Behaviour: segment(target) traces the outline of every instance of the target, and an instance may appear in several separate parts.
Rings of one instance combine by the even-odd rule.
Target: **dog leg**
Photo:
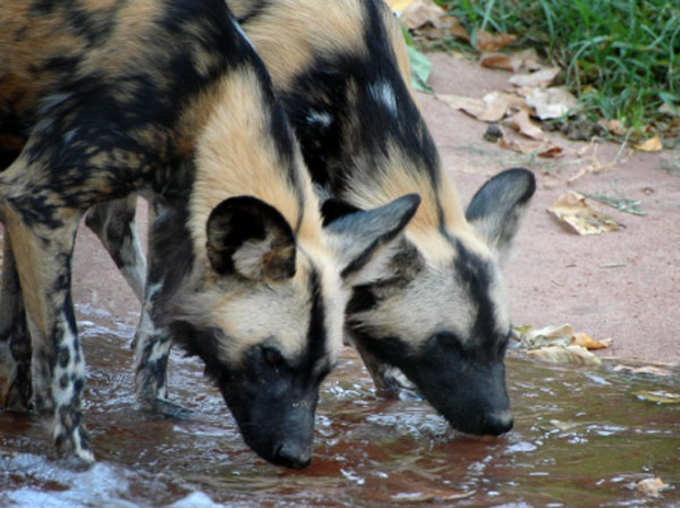
[[[392,366],[380,361],[372,354],[364,348],[357,344],[354,344],[355,349],[358,351],[364,364],[372,378],[376,389],[376,395],[387,399],[400,400],[422,400],[415,387],[398,368]]]
[[[184,417],[188,410],[167,400],[167,366],[171,345],[168,335],[157,323],[154,307],[161,282],[155,279],[164,267],[151,264],[157,256],[150,256],[148,275],[146,268],[147,264],[137,236],[134,220],[137,197],[131,196],[125,199],[102,203],[91,209],[86,218],[85,223],[100,239],[134,291],[143,303],[140,319],[132,346],[135,351],[135,382],[138,404],[142,410],[173,417]],[[157,209],[160,205],[156,203],[149,208],[150,222],[153,225]],[[144,279],[148,276],[149,282]]]
[[[31,379],[31,351],[30,338],[28,334],[22,293],[9,237],[4,237],[4,247],[3,266],[0,293],[0,408],[13,411],[23,412],[29,410],[32,392]]]
[[[160,321],[157,308],[158,299],[163,297],[162,292],[168,282],[168,267],[161,261],[164,259],[163,228],[169,222],[177,219],[157,201],[152,201],[149,208],[150,219],[148,272],[141,315],[133,343],[135,351],[135,388],[138,402],[142,409],[166,416],[182,418],[189,415],[190,411],[168,400],[167,383],[167,366],[172,343],[166,330],[158,324]]]
[[[34,399],[39,406],[53,408],[52,436],[58,451],[63,455],[74,456],[86,463],[94,462],[85,428],[82,423],[81,398],[85,375],[84,355],[77,333],[71,294],[71,261],[79,217],[78,211],[62,207],[57,210],[51,210],[51,222],[43,224],[29,221],[33,216],[23,206],[19,212],[9,202],[4,205],[4,216],[6,228],[12,247],[24,299],[33,355],[33,384],[36,391]],[[48,401],[39,400],[43,393],[47,393]]]
[[[90,210],[86,216],[85,223],[98,237],[109,253],[119,269],[139,300],[143,303],[146,272],[146,261],[137,232],[135,220],[136,203],[137,198],[134,194],[126,198],[99,204]]]

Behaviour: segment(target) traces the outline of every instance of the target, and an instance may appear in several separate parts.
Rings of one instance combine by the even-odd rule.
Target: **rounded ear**
[[[519,228],[536,188],[535,178],[532,172],[523,168],[514,168],[499,173],[486,182],[474,195],[466,211],[466,218],[480,234],[490,247],[499,253],[502,262],[506,258],[511,249],[512,241]]]
[[[292,229],[280,212],[270,205],[252,196],[238,196],[224,200],[212,210],[207,222],[207,255],[214,270],[220,274],[236,273],[244,277],[255,280],[278,280],[292,277],[295,273],[296,247]]]

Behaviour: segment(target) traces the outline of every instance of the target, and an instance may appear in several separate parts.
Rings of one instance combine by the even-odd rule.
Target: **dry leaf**
[[[513,34],[492,34],[483,29],[479,29],[476,34],[476,48],[481,52],[494,52],[499,50],[517,38],[517,36]]]
[[[562,148],[556,145],[549,140],[540,142],[538,141],[520,140],[516,139],[506,139],[505,137],[498,140],[498,146],[501,148],[508,149],[522,154],[534,153],[540,157],[549,158],[554,158],[560,156],[563,152]]]
[[[640,151],[651,152],[661,151],[664,148],[658,135],[656,135],[653,137],[648,139],[642,143],[634,146],[635,149]]]
[[[656,478],[649,478],[638,481],[635,485],[636,489],[641,493],[648,496],[653,497],[658,497],[661,490],[668,488],[668,485],[659,478],[655,477]]]
[[[437,28],[449,27],[445,19],[447,16],[445,11],[431,0],[414,0],[407,5],[403,10],[400,19],[407,28],[412,30],[417,29],[429,24]]]
[[[572,336],[575,334],[572,326],[568,324],[563,324],[556,326],[550,325],[537,330],[529,325],[515,328],[515,330],[519,335],[519,339],[522,347],[526,349],[531,349],[546,346],[566,346],[570,345]]]
[[[590,352],[583,347],[570,345],[565,347],[561,346],[546,346],[535,349],[526,350],[527,355],[535,359],[554,364],[562,364],[586,366],[599,366],[602,361],[599,357]]]
[[[521,59],[516,58],[512,55],[494,52],[492,53],[485,53],[480,58],[480,63],[483,67],[499,69],[515,72],[520,69],[523,63]]]
[[[452,24],[449,29],[449,33],[454,36],[467,42],[471,41],[470,40],[470,36],[465,28],[460,22],[457,17],[453,16],[448,16],[447,20]]]
[[[626,134],[626,130],[619,120],[608,120],[608,121],[601,119],[598,123],[608,130],[610,132],[615,135],[622,136]]]
[[[541,65],[539,56],[534,48],[529,48],[513,54],[513,57],[517,59],[522,61],[522,67],[528,71],[533,72],[544,67]]]
[[[533,71],[542,68],[537,54],[534,48],[530,48],[525,50],[511,53],[511,54],[495,52],[484,53],[480,58],[480,64],[484,67],[506,70],[512,72],[517,72],[523,69]]]
[[[562,87],[555,87],[545,88],[537,87],[530,90],[526,96],[526,103],[536,111],[536,116],[542,120],[558,118],[563,116],[578,105],[578,100],[569,91]]]
[[[600,340],[593,339],[592,337],[582,331],[573,335],[571,344],[583,347],[589,350],[596,350],[606,348],[612,344],[613,340],[611,338]]]
[[[472,116],[482,121],[491,122],[497,122],[501,120],[513,109],[519,108],[522,102],[520,98],[512,94],[495,91],[487,94],[481,100],[447,94],[441,94],[436,96],[455,109],[460,109]]]
[[[559,220],[569,225],[578,233],[582,235],[594,234],[598,234],[603,232],[614,231],[619,228],[619,224],[610,217],[602,212],[593,209],[588,204],[585,196],[573,191],[569,191],[561,196],[546,210]]]
[[[485,95],[482,100],[484,104],[485,108],[481,115],[477,115],[477,118],[483,121],[492,122],[497,122],[503,119],[506,115],[510,113],[512,109],[516,109],[520,107],[522,103],[521,98],[504,92],[494,91]]]
[[[484,102],[480,99],[478,99],[450,94],[437,94],[436,97],[446,103],[454,109],[460,109],[475,117],[484,111]]]
[[[537,87],[546,87],[552,84],[555,79],[560,73],[560,69],[556,67],[548,67],[529,74],[519,74],[512,76],[509,80],[510,83],[517,86]]]
[[[524,110],[520,110],[512,116],[507,119],[506,123],[517,130],[521,134],[532,139],[539,140],[544,140],[544,133],[541,128],[534,124],[530,119],[528,113]]]
[[[549,142],[549,146],[543,150],[539,151],[538,154],[539,157],[548,158],[555,158],[560,157],[563,153],[563,149],[556,145]]]

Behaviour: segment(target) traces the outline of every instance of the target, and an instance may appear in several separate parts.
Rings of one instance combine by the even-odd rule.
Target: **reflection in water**
[[[86,315],[80,324],[89,367],[85,415],[99,462],[85,473],[63,469],[53,458],[43,421],[37,418],[0,412],[0,505],[33,506],[136,506],[140,505],[209,506],[303,505],[348,506],[409,505],[439,501],[461,505],[582,506],[680,503],[680,404],[661,405],[639,399],[634,393],[645,390],[679,391],[679,378],[642,378],[606,370],[550,369],[518,358],[509,359],[507,368],[516,426],[509,435],[495,439],[476,438],[455,433],[427,404],[420,402],[387,402],[375,397],[370,379],[352,350],[344,350],[340,366],[323,385],[317,418],[314,457],[310,467],[302,471],[287,471],[263,462],[245,446],[218,392],[205,382],[199,362],[172,353],[170,379],[173,400],[194,411],[190,419],[178,421],[152,417],[134,410],[130,342],[133,330],[129,325],[102,324],[107,318],[86,307],[78,309]],[[636,481],[656,475],[671,486],[654,501],[633,489]]]

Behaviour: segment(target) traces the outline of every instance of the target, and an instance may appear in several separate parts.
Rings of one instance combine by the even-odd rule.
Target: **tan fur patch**
[[[7,234],[11,239],[14,257],[23,293],[24,302],[27,312],[33,319],[43,337],[49,337],[53,331],[47,328],[54,318],[48,307],[46,295],[41,293],[41,289],[49,287],[48,281],[55,280],[56,270],[68,268],[56,262],[52,252],[47,252],[41,239],[48,237],[53,231],[43,228],[39,236],[33,231],[29,230],[10,205],[0,207],[0,215],[3,219]],[[60,236],[53,239],[52,247],[59,247],[59,241],[70,242],[69,232],[66,228],[59,232]],[[62,219],[66,219],[68,215],[75,216],[75,211],[63,209],[61,213]],[[11,169],[21,165],[23,160],[19,159],[12,164]],[[73,230],[77,227],[77,218],[70,222]],[[56,301],[57,309],[65,302]]]
[[[357,29],[362,26],[362,9],[356,0],[334,0],[330,2],[321,2],[317,0],[278,0],[247,24],[247,35],[268,67],[276,88],[286,88],[294,77],[312,61],[315,54],[321,54],[325,51],[343,51],[356,54],[366,53],[362,38],[358,37]],[[239,1],[227,1],[237,18],[242,16],[253,7],[253,2]],[[284,37],[286,44],[281,44]]]
[[[318,202],[297,146],[292,170],[298,172],[299,190],[292,187],[287,175],[289,168],[284,167],[271,138],[258,80],[253,71],[244,70],[226,77],[209,92],[203,94],[182,118],[187,138],[202,125],[203,131],[195,142],[195,162],[197,169],[195,189],[190,205],[190,228],[199,265],[206,283],[215,288],[198,297],[202,300],[181,307],[209,309],[208,314],[199,319],[218,325],[239,339],[237,344],[230,344],[224,354],[233,358],[250,345],[265,339],[267,326],[276,326],[270,332],[280,343],[282,349],[292,354],[299,353],[306,343],[306,328],[311,302],[307,284],[312,261],[320,273],[322,295],[326,304],[329,348],[333,355],[341,345],[343,308],[346,296],[340,282],[333,256],[323,238]],[[206,223],[211,210],[226,198],[241,195],[250,195],[274,206],[294,229],[298,248],[307,255],[296,255],[296,273],[293,279],[260,284],[247,285],[242,288],[220,288],[219,278],[210,268],[206,253]]]

